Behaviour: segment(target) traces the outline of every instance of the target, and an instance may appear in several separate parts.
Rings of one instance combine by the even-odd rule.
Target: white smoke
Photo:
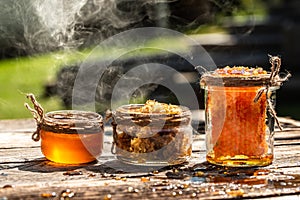
[[[162,27],[174,29],[181,24],[197,24],[199,19],[200,24],[207,23],[212,15],[209,1],[199,3],[193,1],[195,5],[178,0],[25,0],[0,0],[0,43],[1,45],[0,50],[5,53],[5,47],[12,47],[18,51],[25,52],[28,54],[38,53],[58,49],[74,49],[78,47],[86,47],[98,44],[105,39],[116,34],[129,29],[140,27]],[[194,11],[186,15],[192,15],[192,19],[185,19],[182,15],[177,16],[176,12],[185,13],[184,8]],[[213,0],[210,4],[221,1]],[[182,3],[185,7],[179,7]],[[228,7],[233,8],[230,3]],[[177,7],[173,5],[178,3]],[[175,13],[172,12],[175,8]]]
[[[59,46],[70,45],[72,44],[72,38],[74,34],[75,18],[77,13],[79,13],[80,9],[86,4],[87,0],[32,0],[32,6],[33,6],[41,24],[46,28],[52,38],[57,41]]]
[[[97,44],[104,39],[117,33],[125,30],[129,27],[136,27],[135,24],[140,23],[146,19],[156,21],[162,21],[168,17],[170,13],[164,3],[169,3],[174,0],[147,0],[143,1],[129,0],[25,0],[0,0],[0,44],[4,44],[1,49],[4,53],[6,47],[11,47],[27,54],[38,53],[61,48],[74,48],[78,47],[84,43],[93,44]]]

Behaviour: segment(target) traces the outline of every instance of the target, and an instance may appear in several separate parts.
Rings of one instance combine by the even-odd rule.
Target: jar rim
[[[173,116],[184,116],[191,115],[191,112],[189,108],[185,106],[178,105],[178,106],[181,110],[181,112],[179,114],[169,113],[150,112],[149,113],[141,112],[131,111],[130,113],[130,109],[140,108],[141,107],[145,105],[146,104],[127,104],[121,106],[116,109],[115,113],[118,114],[118,113],[124,115],[128,114],[129,115],[133,115],[150,116],[160,117]]]
[[[235,75],[229,76],[217,75],[213,73],[215,72],[206,72],[208,73],[203,74],[200,81],[200,85],[203,89],[206,86],[216,86],[235,87],[239,87],[243,86],[247,87],[258,86],[264,86],[269,84],[270,78],[270,73],[258,75],[246,76]]]
[[[71,122],[75,123],[77,122],[92,121],[96,121],[103,120],[102,116],[99,114],[95,112],[90,111],[72,110],[59,110],[55,111],[47,112],[44,117],[44,119],[53,121],[66,122]]]
[[[201,90],[202,89],[210,91],[224,91],[228,89],[229,90],[233,92],[249,92],[258,91],[260,89],[266,87],[264,86],[222,86],[208,85],[204,85],[206,86],[201,86]],[[275,91],[279,89],[281,87],[277,86],[271,86],[270,88],[269,86],[269,91]]]
[[[100,114],[93,112],[89,111],[73,110],[56,110],[58,111],[53,111],[46,113],[43,119],[42,126],[42,128],[52,130],[53,132],[76,133],[83,131],[85,132],[83,133],[92,132],[99,132],[99,128],[103,130],[103,118]]]

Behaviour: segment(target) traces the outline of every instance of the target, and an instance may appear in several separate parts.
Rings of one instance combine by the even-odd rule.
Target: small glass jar
[[[271,164],[273,160],[273,156],[274,140],[273,136],[274,132],[274,118],[270,111],[269,106],[275,107],[275,92],[278,87],[270,87],[266,90],[269,78],[269,74],[263,74],[259,76],[218,76],[212,73],[207,73],[201,79],[200,85],[205,91],[206,137],[207,161],[211,163],[224,166],[239,167],[264,166]],[[261,95],[258,99],[257,96],[261,91]],[[258,101],[253,101],[256,97]]]
[[[102,116],[96,113],[83,111],[71,110],[63,110],[46,113],[40,126],[41,144],[41,149],[46,158],[54,162],[69,164],[74,164],[87,163],[96,160],[98,156],[102,153],[104,128]]]
[[[185,107],[180,107],[182,111],[180,114],[143,113],[135,112],[136,109],[140,108],[145,104],[133,104],[131,105],[125,105],[118,108],[113,115],[114,121],[113,125],[114,125],[113,135],[115,147],[115,153],[118,159],[126,163],[138,165],[159,166],[174,165],[182,163],[186,161],[190,158],[192,151],[192,138],[191,113],[189,109]]]

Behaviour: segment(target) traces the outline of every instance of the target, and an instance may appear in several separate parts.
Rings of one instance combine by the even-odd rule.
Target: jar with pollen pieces
[[[161,103],[149,99],[145,104],[132,104],[120,106],[113,114],[113,123],[114,127],[113,134],[115,149],[115,153],[118,159],[122,161],[130,164],[150,166],[160,166],[180,164],[188,160],[192,152],[192,138],[191,115],[190,110],[186,107]]]
[[[273,160],[274,122],[276,115],[274,112],[276,90],[278,89],[281,82],[270,84],[270,74],[261,68],[235,67],[225,67],[214,71],[205,73],[202,77],[200,83],[201,87],[205,90],[206,135],[207,161],[214,164],[225,166],[240,167],[263,166],[271,164]]]

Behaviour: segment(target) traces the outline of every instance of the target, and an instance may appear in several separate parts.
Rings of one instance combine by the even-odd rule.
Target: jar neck
[[[70,134],[87,133],[94,133],[103,132],[103,120],[102,116],[96,113],[92,112],[81,111],[71,110],[61,110],[63,111],[58,111],[50,112],[45,115],[41,124],[41,129],[47,131],[49,131],[57,133],[66,133]]]
[[[122,106],[115,111],[117,112],[114,112],[114,118],[116,123],[119,124],[129,124],[133,123],[134,125],[141,126],[147,126],[152,127],[161,126],[162,123],[164,123],[164,126],[178,126],[189,125],[191,121],[191,113],[189,109],[187,107],[181,106],[180,107],[182,111],[180,114],[175,114],[153,113],[148,113],[132,112],[130,111],[132,106],[136,107],[139,106],[139,107],[144,106],[141,104],[138,104],[134,105],[130,105]]]
[[[256,92],[261,89],[265,87],[266,86],[222,86],[208,85],[204,85],[206,86],[202,86],[201,88],[208,91],[221,91],[244,92]],[[280,86],[271,86],[273,87],[269,87],[269,91],[275,91],[280,88],[278,87]]]

